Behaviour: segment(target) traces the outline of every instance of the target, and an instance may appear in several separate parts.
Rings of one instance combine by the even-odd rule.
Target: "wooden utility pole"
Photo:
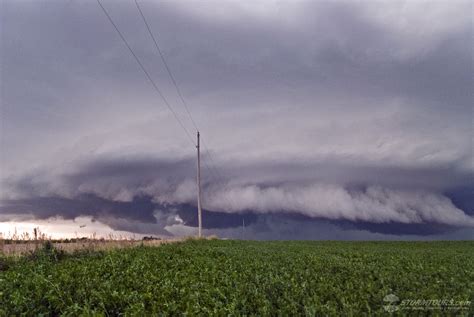
[[[198,192],[197,190],[198,198],[198,237],[200,238],[202,235],[202,220],[201,199],[201,180],[200,159],[200,134],[198,130],[197,135],[197,147],[196,145],[197,151],[197,186]]]

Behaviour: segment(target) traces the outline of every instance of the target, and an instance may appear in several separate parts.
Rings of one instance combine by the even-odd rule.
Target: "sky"
[[[474,235],[474,205],[472,15],[472,1],[377,1],[201,0],[159,1],[137,0],[145,16],[202,137],[203,232],[226,238],[263,239],[400,240],[472,239]],[[154,89],[96,1],[19,1],[7,0],[0,3],[1,46],[0,179],[0,231],[5,236],[37,227],[53,237],[104,235],[171,237],[196,234],[196,149],[186,132]],[[196,133],[193,123],[181,101],[133,0],[127,1],[100,0],[107,11],[191,137]]]

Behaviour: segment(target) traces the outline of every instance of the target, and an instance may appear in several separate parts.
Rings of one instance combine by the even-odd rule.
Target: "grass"
[[[46,242],[51,242],[56,249],[64,251],[67,253],[73,253],[85,251],[105,251],[113,249],[120,249],[134,247],[143,245],[150,246],[157,246],[168,243],[173,243],[181,240],[179,239],[157,240],[121,240],[83,239],[85,240],[71,241],[67,242],[54,240],[32,241],[25,241],[12,243],[8,244],[0,245],[0,254],[7,256],[17,256],[28,255],[35,252],[43,246]]]
[[[254,315],[259,316],[292,315],[313,316],[328,315],[332,316],[386,314],[384,298],[389,294],[394,294],[401,300],[440,300],[466,301],[472,299],[474,286],[474,242],[256,242],[209,240],[191,240],[157,247],[145,246],[120,250],[90,251],[68,254],[53,248],[43,249],[29,256],[20,258],[4,258],[0,262],[0,315],[130,315],[180,315],[185,312],[190,315]],[[410,313],[444,315],[472,315],[472,306],[467,305],[458,310],[444,306]],[[395,314],[403,315],[408,312],[398,305]]]
[[[25,232],[18,234],[15,229],[14,234],[5,235],[0,232],[0,256],[18,256],[27,255],[37,251],[44,243],[52,243],[55,248],[70,253],[89,251],[104,251],[112,249],[120,249],[139,246],[139,245],[156,246],[167,243],[172,243],[183,240],[180,238],[163,239],[151,236],[146,236],[139,240],[128,237],[112,235],[108,235],[107,238],[101,237],[97,237],[95,233],[88,237],[80,237],[65,239],[53,239],[40,232],[39,228],[35,228],[32,234]]]

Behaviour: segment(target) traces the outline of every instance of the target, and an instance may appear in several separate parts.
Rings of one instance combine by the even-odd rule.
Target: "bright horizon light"
[[[27,221],[20,221],[0,222],[0,233],[3,238],[11,238],[16,237],[20,239],[26,235],[33,239],[33,232],[35,228],[38,228],[40,233],[46,235],[46,237],[54,239],[66,239],[86,237],[104,238],[111,239],[140,239],[146,235],[140,234],[134,234],[129,232],[114,230],[108,226],[98,221],[93,221],[92,217],[78,217],[72,220],[58,219]]]

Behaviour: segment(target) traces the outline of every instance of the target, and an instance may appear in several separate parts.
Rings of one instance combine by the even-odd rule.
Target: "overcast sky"
[[[265,239],[472,239],[474,235],[473,81],[472,46],[472,1],[278,1],[206,0],[158,1],[138,0],[204,140],[203,188],[204,224],[207,232],[227,237]],[[5,1],[1,1],[1,37],[0,230],[6,232],[38,225],[51,234],[110,232],[171,236],[193,234],[196,226],[195,148],[162,99],[156,93],[96,1]],[[133,0],[122,1],[102,0],[104,6],[193,138],[195,130],[157,52]]]

